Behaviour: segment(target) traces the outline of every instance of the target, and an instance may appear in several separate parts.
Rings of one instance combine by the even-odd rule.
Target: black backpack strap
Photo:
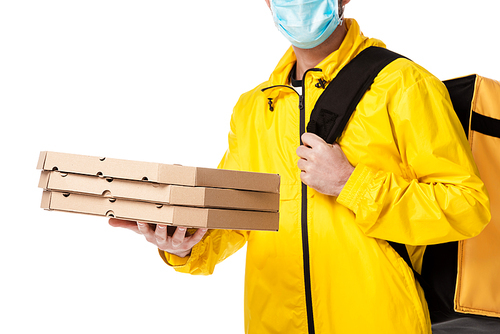
[[[369,47],[360,53],[347,65],[340,71],[336,77],[327,87],[318,100],[312,112],[310,121],[307,127],[307,131],[317,134],[328,143],[332,144],[338,139],[344,130],[351,116],[364,94],[370,87],[379,72],[394,60],[405,57],[383,48],[375,47]],[[429,307],[434,316],[440,316],[443,312],[443,318],[449,318],[448,308],[436,291],[413,267],[406,245],[388,241],[391,246],[402,258],[413,272],[416,279],[425,291],[426,298],[429,302]]]
[[[328,143],[332,144],[339,138],[346,126],[351,116],[361,99],[369,88],[380,71],[393,61],[397,59],[405,57],[384,48],[376,47],[369,47],[361,52],[343,68],[327,87],[318,100],[311,114],[311,118],[306,131],[316,134],[322,138]],[[414,270],[408,253],[405,245],[389,241],[390,245],[395,249],[413,271],[417,279],[421,280],[420,274]]]
[[[375,47],[369,47],[361,52],[343,68],[327,87],[318,100],[311,114],[310,122],[307,127],[307,131],[316,134],[332,145],[340,136],[361,99],[381,70],[397,58],[406,58],[385,48]]]

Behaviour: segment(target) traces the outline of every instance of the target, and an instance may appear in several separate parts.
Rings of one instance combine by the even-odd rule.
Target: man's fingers
[[[126,228],[131,226],[132,225],[136,225],[136,223],[135,221],[123,220],[114,218],[110,218],[109,221],[108,221],[111,226],[116,227],[124,227]]]
[[[199,242],[207,232],[207,229],[198,229],[193,235],[188,238],[188,248],[191,248]]]
[[[184,253],[189,252],[191,248],[201,240],[207,231],[207,229],[197,229],[194,235],[186,236],[187,228],[183,227],[168,226],[160,224],[153,225],[153,227],[148,223],[115,219],[109,219],[109,224],[114,227],[120,227],[129,229],[144,236],[147,241],[155,245],[160,249],[176,254],[182,254],[181,257],[186,256]],[[174,233],[169,229],[175,229]]]
[[[302,141],[305,146],[313,147],[319,144],[326,144],[326,143],[322,138],[315,134],[306,132],[301,137]]]
[[[137,222],[137,226],[140,234],[144,235],[144,236],[148,242],[150,242],[156,244],[155,232],[149,225],[149,224],[141,222]]]
[[[125,228],[133,231],[136,233],[140,233],[138,229],[136,221],[121,220],[119,219],[114,218],[110,218],[108,222],[110,226],[115,227]]]
[[[309,186],[310,186],[310,174],[307,173],[303,171],[300,174],[300,178],[303,183]]]
[[[299,159],[299,161],[297,163],[298,168],[302,171],[306,171],[307,169],[308,161],[304,159]]]
[[[307,159],[308,157],[311,149],[303,145],[297,148],[296,153],[300,158],[308,160]]]
[[[172,240],[171,241],[172,247],[176,248],[180,246],[184,241],[186,234],[186,230],[188,230],[184,227],[178,226],[172,236]]]
[[[168,235],[167,232],[167,226],[161,224],[157,224],[155,231],[155,236],[157,247],[162,248],[164,248],[167,242]]]
[[[324,148],[320,145],[326,145],[330,147],[333,145],[328,144],[320,137],[315,134],[311,133],[304,133],[301,137],[303,144],[297,148],[296,153],[301,159],[309,160],[314,152],[315,151]]]

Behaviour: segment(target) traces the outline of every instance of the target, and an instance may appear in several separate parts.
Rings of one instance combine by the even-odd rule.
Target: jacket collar
[[[347,27],[347,34],[339,49],[333,52],[315,67],[321,69],[321,72],[314,72],[324,80],[330,82],[344,66],[352,60],[356,55],[369,46],[374,46],[385,47],[385,44],[379,40],[365,37],[360,30],[358,23],[353,19],[345,19],[344,23]],[[290,72],[296,62],[296,56],[291,46],[286,52],[271,75],[268,82],[269,86],[280,85],[288,85]]]

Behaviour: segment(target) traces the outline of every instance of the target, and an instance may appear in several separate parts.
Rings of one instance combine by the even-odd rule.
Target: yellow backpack
[[[458,263],[454,305],[455,311],[460,312],[487,316],[500,317],[500,82],[476,75],[445,81],[450,93],[456,111],[460,118],[469,140],[473,155],[482,179],[485,184],[490,196],[492,219],[482,233],[474,238],[458,242]]]
[[[483,232],[476,237],[469,240],[426,246],[421,273],[412,270],[424,290],[429,307],[431,321],[435,324],[473,315],[496,317],[483,321],[490,324],[496,333],[500,333],[500,308],[500,82],[475,75],[471,75],[461,78],[445,81],[455,109],[470,143],[473,155],[481,176],[490,195],[492,220]],[[357,105],[380,71],[392,61],[404,57],[386,49],[377,47],[369,47],[363,51],[341,70],[337,76],[326,88],[315,105],[307,128],[308,132],[315,133],[329,143],[335,142],[342,133]],[[405,245],[389,242],[412,269],[412,264]]]

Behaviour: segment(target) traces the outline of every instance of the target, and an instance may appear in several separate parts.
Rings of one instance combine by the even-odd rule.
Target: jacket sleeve
[[[213,273],[216,264],[222,261],[244,246],[248,238],[249,231],[225,230],[208,230],[202,240],[193,247],[190,256],[184,258],[180,258],[172,254],[160,250],[160,255],[166,264],[173,267],[176,271],[198,275],[209,275]],[[231,122],[231,130],[228,137],[229,143],[229,147],[218,167],[218,168],[225,169],[239,170],[239,166],[237,162],[237,143],[232,119]]]
[[[381,170],[359,163],[337,199],[337,201],[353,211],[356,217],[355,221],[366,235],[373,237],[411,245],[425,245],[460,240],[478,235],[490,220],[489,201],[484,185],[479,176],[467,140],[458,119],[455,114],[446,88],[436,77],[426,77],[405,90],[395,111],[389,112],[393,125],[394,139],[398,147],[402,162],[401,173],[397,174]]]

